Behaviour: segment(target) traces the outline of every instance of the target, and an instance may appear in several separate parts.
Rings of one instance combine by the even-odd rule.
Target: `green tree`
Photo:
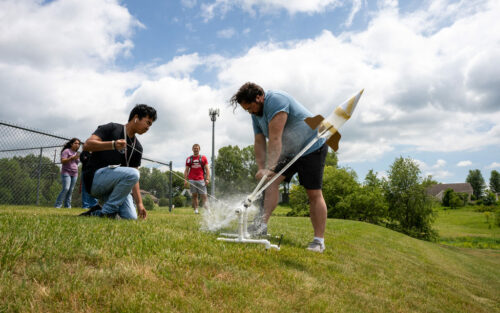
[[[388,205],[381,188],[368,186],[363,186],[355,189],[355,191],[342,198],[336,205],[336,211],[347,213],[349,219],[364,221],[375,224],[381,223],[387,215]]]
[[[359,185],[356,179],[356,174],[354,171],[344,168],[335,168],[331,166],[325,166],[323,181],[323,194],[328,210],[328,217],[348,219],[351,215],[350,208],[343,206],[336,206],[343,198],[356,191]]]
[[[30,172],[26,171],[27,167],[20,166],[22,158],[14,158],[12,159],[0,159],[0,181],[8,183],[0,194],[0,203],[7,204],[32,204],[36,203],[37,180],[29,176]]]
[[[153,210],[155,205],[154,201],[150,195],[149,194],[144,197],[143,198],[143,204],[146,210]]]
[[[427,177],[423,179],[422,184],[423,187],[426,188],[434,185],[439,184],[439,182],[433,179],[432,175],[428,175]]]
[[[335,168],[339,167],[338,166],[338,158],[336,152],[334,151],[330,148],[328,148],[328,152],[325,161],[325,166],[331,166]]]
[[[388,217],[392,222],[389,226],[409,235],[415,237],[429,240],[435,237],[436,233],[431,227],[434,217],[431,200],[427,195],[424,187],[421,183],[420,170],[417,164],[412,159],[408,158],[398,157],[390,167],[388,174],[388,179],[384,185],[385,195],[388,202]]]
[[[451,188],[449,188],[445,190],[442,200],[442,205],[446,207],[449,207],[450,205],[450,200],[454,194],[455,193],[453,189]]]
[[[364,186],[377,187],[381,187],[382,185],[382,181],[377,177],[377,173],[374,173],[373,169],[370,169],[366,176],[365,177]]]
[[[290,189],[289,202],[292,210],[286,215],[293,216],[309,216],[309,206],[308,197],[306,191],[304,187],[300,185],[293,185]]]
[[[255,160],[253,150],[253,146],[249,146],[245,148],[241,149],[237,146],[228,145],[219,149],[215,164],[215,174],[217,192],[227,195],[243,193],[248,193],[255,185],[255,174],[257,170],[257,166]]]
[[[485,196],[483,200],[483,204],[489,206],[495,205],[496,203],[496,195],[492,192],[488,192]]]
[[[485,182],[483,177],[479,169],[475,169],[477,170],[469,170],[469,173],[466,179],[466,182],[470,183],[473,189],[473,193],[476,198],[476,199],[480,199],[482,197],[485,186]]]
[[[494,193],[500,193],[500,174],[498,171],[494,170],[491,171],[491,172],[489,184],[490,190]]]
[[[469,200],[469,194],[465,192],[459,192],[455,194],[461,199],[461,203],[460,206],[466,206]]]
[[[141,167],[139,168],[140,176],[140,188],[143,190],[148,190],[150,189],[151,181],[151,168],[147,167]]]

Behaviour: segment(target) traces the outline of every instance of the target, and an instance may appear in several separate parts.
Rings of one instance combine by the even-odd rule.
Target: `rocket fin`
[[[319,126],[324,119],[325,118],[321,115],[317,115],[314,117],[309,117],[304,120],[310,128],[314,130],[315,129]]]
[[[339,140],[341,139],[341,136],[339,132],[336,132],[336,133],[329,137],[329,138],[326,142],[327,145],[331,147],[334,151],[337,151],[338,149]]]

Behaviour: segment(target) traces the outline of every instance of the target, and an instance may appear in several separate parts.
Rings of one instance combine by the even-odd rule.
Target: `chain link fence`
[[[60,154],[63,146],[70,138],[56,135],[7,123],[0,121],[0,205],[31,205],[54,206],[56,199],[62,188],[60,171],[61,167]],[[162,162],[143,157],[141,170],[141,192],[146,202],[153,201],[153,206],[167,207],[171,210],[174,203],[174,197],[179,197],[182,190],[183,181],[179,174],[172,171],[172,162]],[[79,175],[72,196],[72,207],[81,207],[81,175]]]

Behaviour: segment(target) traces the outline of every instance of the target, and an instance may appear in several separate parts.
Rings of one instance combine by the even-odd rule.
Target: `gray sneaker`
[[[307,250],[311,251],[316,252],[322,253],[325,249],[325,245],[320,242],[319,240],[315,239],[308,245]]]
[[[263,236],[267,236],[267,225],[261,224],[262,223],[256,224],[254,223],[247,228],[248,233],[253,236],[258,237]]]

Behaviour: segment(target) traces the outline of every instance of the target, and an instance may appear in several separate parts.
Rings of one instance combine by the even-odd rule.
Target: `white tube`
[[[272,244],[267,240],[263,239],[248,239],[242,238],[244,239],[236,238],[217,238],[217,240],[222,241],[238,243],[250,243],[261,244],[265,245],[266,250],[267,250],[271,248],[275,249],[279,251],[280,249],[281,248],[276,245]]]

